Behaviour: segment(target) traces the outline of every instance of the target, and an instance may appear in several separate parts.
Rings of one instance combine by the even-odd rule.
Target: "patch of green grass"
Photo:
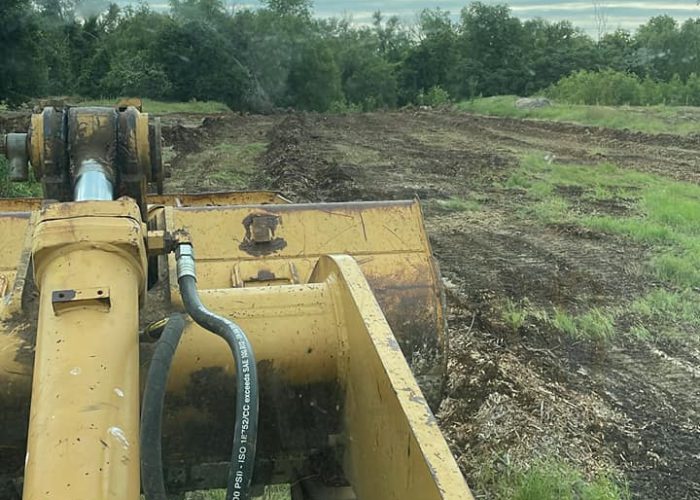
[[[506,188],[526,190],[530,202],[524,208],[525,212],[548,224],[565,224],[574,223],[601,232],[623,235],[635,241],[653,246],[656,251],[649,264],[654,273],[658,278],[680,287],[700,286],[700,186],[670,180],[662,177],[621,168],[605,163],[598,165],[568,165],[548,162],[543,155],[529,155],[522,160],[521,167],[505,183]],[[608,199],[622,198],[633,208],[631,216],[620,216],[605,214],[580,213],[569,201],[560,196],[552,194],[555,189],[576,188],[581,199]]]
[[[620,500],[630,498],[629,493],[626,488],[620,486],[606,476],[600,476],[589,482],[584,479],[581,474],[569,467],[556,464],[550,464],[532,467],[520,476],[513,493],[512,500]]]
[[[591,200],[603,201],[607,200],[611,200],[616,198],[615,192],[606,186],[596,185],[598,186],[594,186],[591,192],[586,194],[585,198]]]
[[[654,272],[657,277],[665,281],[678,285],[686,287],[697,287],[700,282],[700,250],[696,245],[691,249],[686,249],[682,250],[678,253],[669,252],[653,257],[651,261],[651,265]]]
[[[637,217],[588,216],[581,219],[584,226],[603,232],[625,235],[636,241],[653,245],[658,249],[650,263],[655,275],[660,279],[681,287],[700,287],[700,186],[654,178],[642,190],[638,204],[642,216]]]
[[[593,308],[584,313],[577,315],[573,315],[560,308],[555,308],[551,313],[544,309],[539,309],[528,306],[517,308],[503,308],[502,315],[504,322],[511,318],[519,320],[518,328],[524,324],[527,318],[531,318],[541,323],[550,325],[553,329],[570,338],[577,340],[582,340],[600,344],[604,344],[614,339],[617,332],[615,325],[615,312],[597,308]]]
[[[576,332],[576,338],[589,340],[600,343],[604,343],[612,340],[616,333],[614,317],[611,313],[598,308],[594,308],[576,318],[577,331]]]
[[[643,107],[619,106],[596,106],[563,104],[555,103],[550,107],[534,109],[519,109],[515,107],[516,96],[497,96],[461,102],[456,106],[460,110],[488,115],[570,122],[582,125],[634,130],[651,133],[669,133],[685,135],[698,132],[697,120],[700,115],[700,110],[684,107],[657,106]]]
[[[255,497],[256,500],[291,500],[291,494],[289,485],[276,485],[272,486],[267,486],[262,497]],[[226,491],[224,490],[210,490],[210,491],[191,492],[186,496],[186,500],[224,500]]]
[[[147,99],[143,99],[143,111],[149,113],[161,115],[165,114],[184,113],[208,114],[228,113],[232,111],[225,104],[214,101],[169,102]],[[71,104],[78,104],[82,106],[102,106],[111,107],[116,105],[119,99],[113,99],[78,100],[78,102],[71,102]]]
[[[562,198],[557,196],[555,196],[536,202],[525,210],[539,220],[547,224],[562,224],[568,222],[570,219],[570,207],[568,202]]]
[[[42,191],[41,184],[34,179],[33,175],[30,174],[30,180],[27,182],[12,182],[8,179],[9,167],[7,159],[4,156],[0,155],[0,198],[12,198],[35,197],[42,197]]]
[[[257,172],[255,161],[265,150],[268,144],[262,143],[253,143],[241,144],[221,143],[189,156],[186,178],[195,178],[204,177],[204,183],[201,179],[197,181],[200,185],[205,185],[208,190],[225,189],[237,190],[246,189]]]
[[[556,308],[553,316],[551,319],[551,323],[554,328],[570,337],[576,337],[577,333],[577,326],[575,318],[562,309]]]
[[[573,315],[560,308],[548,309],[534,306],[525,298],[518,302],[508,299],[501,304],[500,311],[500,318],[507,328],[517,333],[527,323],[535,325],[548,325],[553,329],[566,336],[575,340],[581,340],[598,344],[605,344],[614,339],[618,331],[615,324],[617,310],[610,309],[592,308],[584,313],[577,315]]]
[[[371,165],[389,164],[380,151],[357,144],[347,144],[339,143],[334,145],[335,150],[338,152],[338,161],[362,166]]]
[[[632,497],[626,484],[622,484],[609,474],[601,473],[592,478],[587,478],[579,471],[566,463],[551,461],[539,461],[526,468],[510,468],[504,471],[483,474],[477,480],[477,490],[488,491],[489,497],[501,500],[628,500]]]
[[[633,325],[629,330],[628,334],[632,337],[638,340],[649,340],[653,338],[652,334],[646,326],[642,325]]]
[[[700,341],[696,333],[700,327],[700,295],[696,290],[700,285],[700,186],[670,180],[662,177],[619,168],[611,164],[589,165],[565,165],[547,161],[543,155],[531,155],[523,159],[519,170],[513,173],[505,184],[506,189],[525,190],[523,213],[547,224],[575,224],[600,232],[624,236],[649,247],[653,254],[643,267],[646,271],[669,285],[669,289],[656,290],[626,306],[592,310],[575,317],[557,308],[548,320],[551,326],[569,337],[607,343],[621,331],[640,339],[677,339],[694,343]],[[633,208],[628,215],[599,214],[582,209],[575,200],[608,200],[622,198]],[[569,192],[566,200],[556,193]]]
[[[439,209],[450,212],[458,212],[475,211],[480,210],[481,204],[477,200],[454,197],[436,200],[435,203]]]
[[[676,340],[688,340],[690,332],[697,332],[700,328],[700,294],[690,289],[679,291],[674,291],[663,289],[657,289],[634,301],[628,308],[628,312],[632,314],[636,322],[630,329],[630,334],[638,338],[655,340],[661,338]],[[700,339],[696,333],[694,339],[697,343]]]
[[[516,303],[509,299],[504,304],[501,310],[501,317],[506,326],[515,332],[517,332],[524,324],[530,314],[529,305],[526,298],[521,303]]]

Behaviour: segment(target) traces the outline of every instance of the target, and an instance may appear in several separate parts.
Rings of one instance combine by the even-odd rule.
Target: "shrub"
[[[448,105],[452,102],[451,96],[447,91],[438,85],[436,85],[429,89],[427,93],[420,92],[417,98],[417,104],[420,105],[435,107],[440,107]]]
[[[548,89],[547,95],[554,99],[572,104],[599,105],[656,105],[660,104],[677,105],[700,105],[700,77],[693,73],[684,82],[677,74],[668,82],[657,81],[649,77],[642,79],[633,74],[608,69],[601,71],[592,71],[582,70],[565,77]]]

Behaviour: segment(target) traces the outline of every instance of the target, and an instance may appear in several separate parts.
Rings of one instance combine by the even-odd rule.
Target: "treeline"
[[[267,111],[287,107],[324,111],[349,107],[366,109],[504,94],[529,95],[547,88],[568,76],[560,85],[586,81],[591,74],[609,70],[644,85],[667,83],[674,85],[695,82],[700,71],[700,19],[691,19],[680,25],[669,16],[654,17],[634,33],[616,31],[595,40],[569,22],[522,21],[513,16],[506,5],[467,4],[456,22],[444,10],[424,10],[414,25],[407,26],[376,13],[371,26],[359,27],[347,19],[316,19],[309,0],[265,0],[259,9],[229,11],[220,0],[172,0],[169,13],[154,12],[146,4],[123,8],[113,5],[101,12],[90,12],[77,0],[1,0],[0,11],[0,100],[14,105],[39,96],[75,95],[98,98],[134,95],[165,100],[218,100],[237,110]],[[598,101],[592,86],[581,102]]]

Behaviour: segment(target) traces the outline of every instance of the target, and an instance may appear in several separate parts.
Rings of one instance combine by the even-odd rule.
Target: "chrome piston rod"
[[[86,160],[80,165],[76,179],[74,190],[74,201],[110,201],[114,199],[114,188],[112,183],[103,166],[95,160]]]

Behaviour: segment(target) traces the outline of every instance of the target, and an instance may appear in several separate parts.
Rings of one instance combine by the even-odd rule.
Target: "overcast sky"
[[[388,14],[395,14],[409,21],[415,18],[415,13],[424,8],[440,7],[456,15],[469,2],[461,1],[448,1],[394,0],[385,2],[369,0],[350,1],[334,0],[315,0],[316,14],[322,16],[339,15],[350,13],[357,22],[366,22],[370,17],[372,12],[379,9]],[[613,30],[620,27],[632,30],[653,16],[667,14],[682,20],[692,17],[700,17],[700,7],[695,0],[648,1],[642,0],[599,0],[600,4],[605,6],[609,27]],[[514,15],[526,19],[540,17],[552,20],[568,19],[578,26],[588,30],[594,30],[593,0],[570,0],[566,1],[544,0],[514,0],[507,2],[495,0],[481,0],[487,4],[508,3]]]
[[[434,8],[439,7],[452,13],[456,18],[463,7],[468,4],[469,0],[456,1],[446,0],[435,1],[415,0],[395,0],[387,1],[363,0],[314,0],[315,14],[324,17],[350,15],[357,24],[364,24],[370,22],[373,11],[380,10],[387,15],[398,15],[403,21],[414,22],[416,13],[425,8]],[[610,32],[620,27],[633,31],[652,16],[668,14],[682,21],[690,17],[700,17],[700,7],[695,0],[597,0],[604,8],[608,19],[607,23]],[[559,20],[566,19],[594,34],[595,26],[593,4],[595,0],[570,0],[566,1],[544,0],[481,0],[487,4],[508,4],[515,15],[524,19],[539,17],[551,20]],[[260,4],[254,0],[242,1],[230,0],[223,0],[227,6],[252,7]],[[150,0],[155,9],[167,5],[167,0]]]

